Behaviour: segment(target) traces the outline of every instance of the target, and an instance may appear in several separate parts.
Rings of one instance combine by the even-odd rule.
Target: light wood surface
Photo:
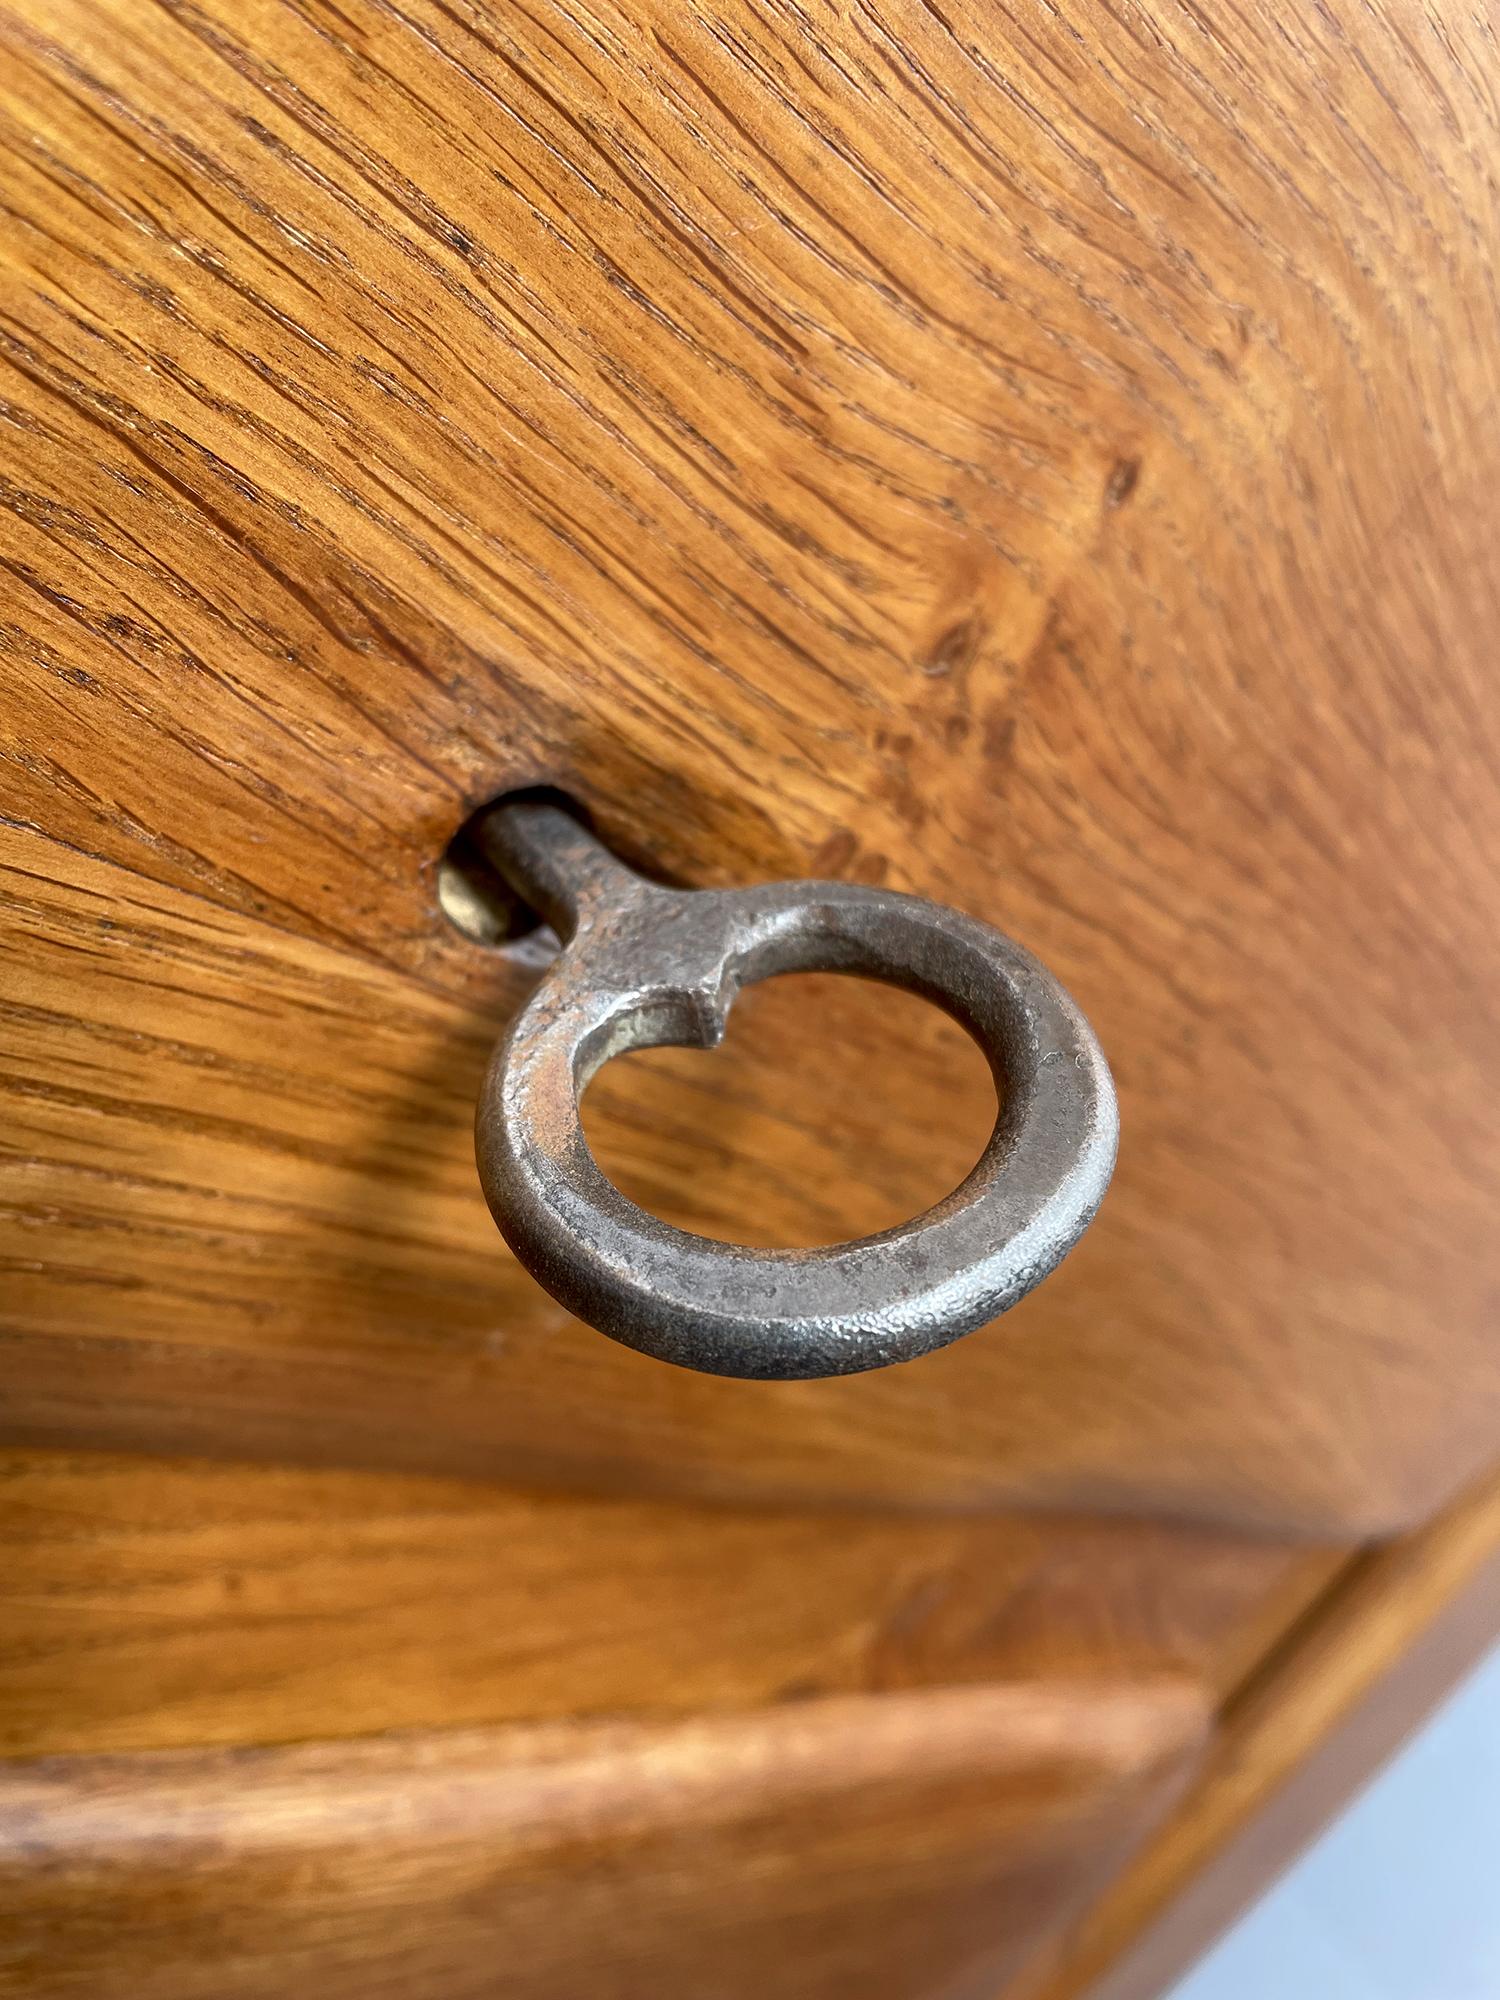
[[[233,1752],[164,1752],[0,1766],[0,1993],[114,2000],[277,2000],[308,1990],[335,2000],[479,2000],[514,1992],[533,2000],[644,2000],[711,1993],[719,1999],[982,2000],[1168,1800],[1203,1729],[1202,1704],[1189,1684],[1097,1682],[831,1699],[676,1724],[583,1723]]]
[[[1360,1785],[1369,1780],[1438,1701],[1500,1636],[1500,1480],[1491,1478],[1425,1530],[1355,1561],[1287,1634],[1226,1706],[1216,1743],[1173,1818],[1072,1930],[1059,1935],[1005,1996],[1007,2000],[1158,2000],[1248,1904],[1274,1881]]]
[[[681,1716],[812,1698],[1002,1680],[1191,1677],[1212,1699],[1224,1696],[1340,1569],[1336,1551],[1300,1551],[1206,1532],[1088,1521],[956,1520],[717,1509],[505,1493],[464,1481],[13,1451],[0,1459],[0,1757],[267,1742],[587,1715]]]
[[[1296,1785],[1428,1614],[1479,1570],[1477,1517],[1362,1557],[1350,1545],[1426,1521],[1496,1453],[1500,767],[1494,495],[1500,483],[1500,50],[1467,0],[984,5],[984,0],[562,0],[0,0],[0,1993],[100,2000],[578,2000],[1037,2000],[1141,2000],[1251,1869],[1233,1849]],[[486,1050],[536,979],[535,955],[475,947],[438,907],[443,845],[487,797],[538,780],[565,785],[629,857],[686,884],[820,873],[924,891],[1001,923],[1054,967],[1093,1018],[1119,1077],[1125,1134],[1115,1189],[1077,1255],[1002,1325],[911,1367],[827,1384],[720,1383],[656,1365],[571,1322],[513,1265],[478,1197],[469,1124]],[[687,1226],[764,1242],[825,1242],[921,1209],[974,1159],[991,1106],[973,1051],[933,1013],[850,983],[788,981],[745,997],[722,1053],[658,1052],[610,1067],[590,1093],[589,1133],[622,1187]],[[1183,1782],[1217,1714],[1223,1736],[1160,1842],[1098,1894]]]
[[[730,1493],[1111,1506],[1371,1534],[1427,1514],[1483,1461],[1497,1423],[1494,1057],[1496,782],[1495,51],[1469,6],[1028,8],[980,5],[475,7],[469,0],[36,0],[0,11],[7,923],[5,1416],[8,1435]],[[527,981],[452,933],[434,906],[436,857],[468,809],[504,786],[549,777],[574,788],[625,848],[692,882],[820,871],[934,892],[1010,927],[1077,991],[1119,1070],[1126,1133],[1117,1187],[1085,1247],[1006,1327],[885,1378],[780,1389],[687,1381],[568,1324],[506,1261],[474,1195],[466,1126],[480,1051]],[[763,1078],[746,1106],[710,1083],[616,1116],[639,1185],[682,1188],[705,1155],[676,1130],[712,1118],[720,1151],[759,1147],[768,1232],[838,1225],[844,1182],[925,1191],[967,1088],[891,1056],[864,1079],[884,1117],[810,1118]]]

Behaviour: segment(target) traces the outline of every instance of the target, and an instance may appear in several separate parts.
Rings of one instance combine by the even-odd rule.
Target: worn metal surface
[[[613,1338],[667,1361],[724,1376],[782,1379],[842,1375],[911,1359],[975,1329],[1013,1305],[1056,1266],[1090,1222],[1108,1184],[1117,1145],[1117,1105],[1108,1067],[1090,1027],[1065,991],[1027,952],[985,923],[920,898],[840,882],[802,881],[723,891],[674,891],[642,880],[556,804],[527,798],[499,805],[479,831],[485,850],[517,890],[552,923],[566,947],[497,1049],[481,1092],[476,1129],[480,1177],[495,1220],[523,1265],[569,1310]],[[665,1224],[626,1199],[597,1168],[582,1133],[578,1103],[590,1079],[610,1057],[643,1045],[717,1045],[740,987],[779,973],[820,970],[869,975],[911,989],[946,1009],[971,1031],[992,1065],[1001,1109],[984,1154],[960,1187],[924,1214],[877,1235],[824,1248],[766,1251],[709,1240]]]

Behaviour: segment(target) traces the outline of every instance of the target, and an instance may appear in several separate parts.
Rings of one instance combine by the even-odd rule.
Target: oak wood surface
[[[471,1481],[10,1450],[0,1455],[0,1757],[257,1743],[583,1716],[676,1717],[827,1696],[1011,1680],[1192,1678],[1212,1701],[1226,1697],[1340,1570],[1341,1554],[1145,1524],[1025,1519],[957,1520],[720,1508],[495,1492]]]
[[[157,1752],[0,1765],[0,1992],[27,1997],[88,1993],[92,2000],[245,2000],[311,1990],[338,2000],[470,2000],[523,1992],[529,2000],[634,2000],[670,1994],[754,2000],[985,2000],[1172,1795],[1204,1726],[1202,1701],[1189,1683],[1100,1681],[835,1698],[680,1723],[586,1722],[241,1751]]]
[[[1491,1454],[1497,1419],[1494,1056],[1496,793],[1496,52],[1492,22],[1458,1],[1331,0],[1323,7],[949,3],[477,6],[470,0],[32,0],[0,10],[6,916],[4,1425],[10,1437],[481,1471],[626,1489],[1154,1509],[1347,1534],[1386,1531],[1431,1511]],[[882,1378],[780,1388],[695,1381],[607,1346],[525,1285],[488,1230],[468,1165],[467,1106],[483,1048],[529,976],[456,937],[435,907],[435,859],[469,808],[510,783],[568,784],[627,850],[688,882],[819,871],[923,889],[1003,922],[1059,971],[1097,1023],[1122,1085],[1125,1142],[1114,1194],[1071,1264],[998,1330]],[[645,1186],[686,1188],[704,1155],[674,1128],[714,1118],[723,1151],[759,1147],[766,1228],[838,1224],[845,1185],[877,1180],[893,1202],[943,1164],[963,1085],[943,1082],[932,1045],[911,1068],[877,1066],[894,1166],[857,1116],[810,1119],[770,1085],[615,1088],[621,1147]]]

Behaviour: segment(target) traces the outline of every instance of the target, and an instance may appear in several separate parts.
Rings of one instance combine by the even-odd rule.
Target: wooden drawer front
[[[1341,1571],[1341,1551],[1145,1523],[787,1511],[512,1492],[478,1482],[82,1453],[0,1453],[0,1759],[274,1742],[452,1726],[552,1722],[576,1715],[677,1715],[745,1710],[823,1696],[896,1694],[933,1686],[1107,1678],[1114,1682],[1186,1677],[1225,1697]]]
[[[1099,1504],[1354,1533],[1424,1515],[1481,1462],[1497,1422],[1494,1070],[1496,754],[1495,329],[1475,308],[1495,261],[1493,54],[1466,6],[1395,21],[1343,0],[1296,24],[1225,5],[1018,19],[983,5],[547,9],[311,0],[50,0],[0,16],[9,213],[1,239],[5,569],[3,1422],[9,1437],[286,1456],[756,1497]],[[482,1053],[528,976],[454,935],[435,905],[435,860],[465,812],[511,783],[564,782],[627,849],[692,882],[823,872],[923,889],[1002,922],[1056,969],[1095,1020],[1122,1085],[1123,1161],[1103,1216],[1070,1264],[1000,1329],[885,1377],[773,1388],[681,1377],[573,1326],[508,1261],[476,1196],[467,1128]],[[770,1087],[717,1110],[785,1189],[762,1220],[793,1229],[807,1179],[830,1217],[871,1168],[863,1108],[812,1132]],[[943,1150],[966,1086],[878,1048],[894,1200]],[[701,1162],[617,1079],[615,1113],[643,1181],[690,1186]]]

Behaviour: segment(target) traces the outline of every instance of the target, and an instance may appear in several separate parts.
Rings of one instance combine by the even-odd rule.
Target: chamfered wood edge
[[[1352,1558],[1325,1594],[1251,1673],[1222,1711],[1220,1728],[1196,1780],[1165,1827],[1138,1853],[1105,1895],[1006,1991],[1006,2000],[1156,2000],[1281,1873],[1390,1756],[1500,1634],[1500,1476],[1496,1474],[1424,1529]]]
[[[811,1950],[834,1991],[852,1994],[883,1960],[886,1898],[911,1906],[891,1915],[906,1958],[878,1986],[904,1994],[935,1946],[961,1961],[1017,1959],[1071,1913],[1179,1794],[1209,1724],[1210,1702],[1189,1677],[1020,1682],[888,1696],[824,1698],[666,1724],[601,1720],[477,1730],[434,1730],[352,1741],[37,1758],[0,1765],[0,1993],[140,1996],[273,1995],[313,1979],[331,1994],[489,1994],[523,1968],[527,1990],[562,1996],[600,1972],[610,1994],[698,1991],[723,1968],[727,1993],[798,1992]]]
[[[859,1784],[900,1778],[919,1751],[921,1777],[1003,1775],[1044,1762],[1104,1783],[1160,1771],[1199,1745],[1209,1725],[1209,1704],[1201,1688],[1186,1676],[1083,1678],[823,1698],[671,1722],[595,1719],[470,1729],[439,1729],[284,1745],[223,1746],[0,1760],[0,1876],[37,1854],[138,1853],[159,1866],[163,1846],[211,1851],[233,1837],[259,1845],[390,1835],[418,1838],[427,1831],[526,1847],[572,1836],[577,1820],[608,1811],[610,1796],[629,1792],[637,1819],[713,1822],[741,1810],[744,1785],[753,1782],[763,1805],[785,1808]]]

